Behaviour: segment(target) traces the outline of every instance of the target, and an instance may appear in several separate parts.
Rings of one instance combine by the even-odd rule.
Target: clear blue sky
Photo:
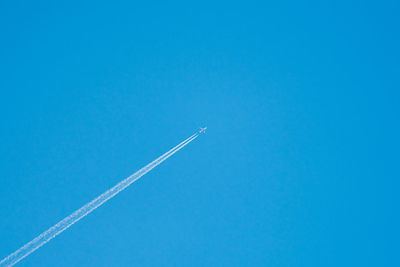
[[[96,211],[21,262],[20,266],[377,266],[400,266],[398,241],[400,237],[398,208],[399,168],[400,10],[398,1],[259,1],[148,2],[142,5],[139,1],[68,1],[64,4],[47,1],[3,1],[0,5],[0,152],[0,258],[4,257],[93,198],[193,133],[200,126],[208,126],[208,132]]]

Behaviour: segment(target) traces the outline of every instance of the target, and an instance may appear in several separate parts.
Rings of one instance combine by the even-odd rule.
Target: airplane
[[[207,128],[208,127],[201,128],[200,126],[199,134],[205,132],[205,131]]]

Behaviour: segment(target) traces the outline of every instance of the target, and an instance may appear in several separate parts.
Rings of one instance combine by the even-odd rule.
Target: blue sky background
[[[21,266],[400,266],[398,254],[399,226],[399,74],[400,21],[398,1],[247,1],[243,2],[221,1],[183,2],[95,1],[3,1],[0,5],[0,128],[0,258],[4,257],[191,134],[200,126],[208,125],[208,132],[106,204],[21,262]]]

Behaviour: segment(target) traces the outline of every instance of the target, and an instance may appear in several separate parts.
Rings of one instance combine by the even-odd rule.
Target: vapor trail
[[[0,266],[12,266],[20,261],[61,233],[78,221],[110,199],[147,173],[148,172],[177,152],[196,138],[198,137],[199,133],[196,133],[191,136],[153,161],[119,183],[88,203],[65,218],[38,236],[2,260],[0,262]]]

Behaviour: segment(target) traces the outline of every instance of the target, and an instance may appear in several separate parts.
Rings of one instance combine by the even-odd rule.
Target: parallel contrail
[[[38,236],[2,260],[0,262],[0,266],[13,266],[24,258],[26,257],[74,224],[91,212],[116,195],[154,168],[170,157],[199,136],[200,132],[197,132],[164,154],[136,172],[88,203],[65,218]]]

